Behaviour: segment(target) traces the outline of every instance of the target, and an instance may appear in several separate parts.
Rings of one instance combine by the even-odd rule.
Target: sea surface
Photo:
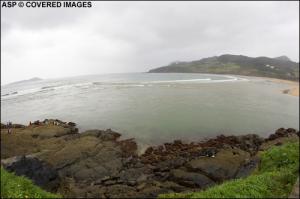
[[[27,124],[31,121],[50,118],[76,122],[81,132],[88,129],[105,129],[110,128],[122,134],[122,138],[134,138],[142,145],[154,145],[169,142],[175,139],[181,139],[185,141],[195,141],[216,136],[220,134],[231,135],[238,135],[254,133],[266,136],[281,127],[290,127],[299,129],[299,97],[282,94],[281,90],[288,88],[286,84],[276,83],[260,78],[225,75],[193,74],[171,74],[135,73],[131,74],[121,74],[95,75],[56,79],[51,79],[22,83],[18,83],[1,86],[1,123],[11,122],[16,123]]]

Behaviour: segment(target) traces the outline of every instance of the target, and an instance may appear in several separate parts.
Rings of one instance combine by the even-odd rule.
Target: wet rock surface
[[[7,170],[15,172],[19,175],[25,175],[33,180],[37,184],[49,190],[60,193],[66,197],[99,197],[103,198],[146,197],[153,198],[162,193],[193,191],[206,188],[229,179],[244,177],[248,176],[257,166],[259,162],[255,155],[265,145],[269,145],[282,138],[297,139],[299,132],[293,129],[280,129],[268,138],[264,139],[252,134],[241,136],[226,136],[222,135],[204,142],[184,143],[180,140],[149,148],[142,155],[138,155],[136,142],[132,139],[122,140],[120,134],[109,129],[105,130],[91,130],[81,133],[76,130],[76,124],[72,122],[64,122],[57,120],[48,119],[41,122],[37,121],[32,125],[19,129],[12,134],[7,134],[4,125],[1,131],[1,162]]]

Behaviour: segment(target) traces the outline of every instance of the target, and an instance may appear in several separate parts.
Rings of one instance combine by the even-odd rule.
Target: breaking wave
[[[64,83],[60,82],[59,84],[45,85],[41,87],[21,90],[16,91],[12,91],[1,95],[1,99],[12,98],[19,96],[26,95],[32,95],[36,93],[41,94],[53,92],[60,90],[81,89],[93,89],[108,88],[106,89],[113,88],[120,88],[143,87],[150,87],[156,85],[165,85],[169,86],[173,84],[193,83],[197,84],[208,83],[218,83],[231,82],[250,81],[244,78],[234,76],[218,75],[211,75],[210,78],[204,78],[186,79],[164,80],[145,81],[121,82],[98,81],[94,82],[73,83],[67,82],[69,83]]]

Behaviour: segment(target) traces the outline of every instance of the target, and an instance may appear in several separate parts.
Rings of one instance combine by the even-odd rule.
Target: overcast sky
[[[92,8],[33,8],[1,8],[1,84],[34,77],[51,78],[91,74],[137,72],[143,72],[178,60],[183,61],[196,60],[206,57],[224,54],[240,54],[250,56],[265,56],[274,57],[282,55],[286,55],[295,61],[299,62],[299,2],[260,2],[255,2],[92,2]]]

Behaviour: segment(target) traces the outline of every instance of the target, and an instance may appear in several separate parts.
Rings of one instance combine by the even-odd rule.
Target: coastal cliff
[[[142,155],[138,155],[137,143],[132,139],[122,140],[120,134],[109,129],[105,130],[90,130],[79,133],[75,123],[49,119],[41,122],[37,121],[28,126],[14,124],[12,134],[7,134],[7,125],[1,124],[1,164],[6,170],[14,172],[18,175],[24,175],[33,180],[35,184],[49,191],[60,194],[66,197],[101,197],[105,198],[142,197],[156,197],[160,194],[179,192],[190,192],[202,190],[221,183],[227,180],[246,177],[252,173],[260,163],[260,159],[257,154],[275,145],[280,145],[288,141],[299,140],[299,131],[292,129],[286,129],[280,128],[266,139],[254,134],[239,136],[226,136],[222,135],[203,142],[184,143],[179,140],[157,146],[149,147]]]

